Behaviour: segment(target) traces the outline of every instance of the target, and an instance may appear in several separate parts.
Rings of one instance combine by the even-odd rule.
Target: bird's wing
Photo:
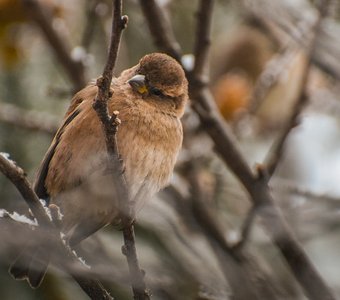
[[[55,152],[55,150],[58,145],[62,135],[65,129],[80,112],[79,106],[86,98],[89,89],[92,89],[96,86],[93,84],[89,84],[89,85],[77,93],[75,95],[72,99],[69,107],[64,117],[64,120],[62,125],[58,130],[46,154],[45,155],[43,160],[37,173],[36,179],[34,185],[34,190],[39,198],[43,199],[49,203],[49,195],[45,185],[45,182],[50,162]]]
[[[61,139],[62,135],[66,128],[75,118],[82,110],[76,106],[73,112],[66,113],[66,118],[64,122],[58,131],[43,160],[37,174],[37,179],[34,186],[34,189],[39,198],[45,200],[47,206],[49,205],[50,197],[45,185],[45,183],[49,167],[50,162]],[[84,220],[80,218],[77,223],[67,235],[68,240],[70,245],[75,245],[84,239],[91,235],[104,226],[108,223],[104,220],[91,220],[89,223],[89,219]],[[79,104],[82,102],[79,100]]]
[[[38,170],[36,180],[34,184],[34,190],[37,195],[40,199],[44,199],[45,201],[49,201],[49,195],[46,188],[45,184],[45,180],[48,172],[49,164],[54,154],[56,148],[65,129],[79,113],[80,111],[79,109],[75,109],[73,112],[68,114],[62,125],[57,132],[47,152],[44,157],[39,169]]]

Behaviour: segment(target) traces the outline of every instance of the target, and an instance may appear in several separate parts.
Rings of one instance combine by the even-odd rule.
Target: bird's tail
[[[50,258],[50,253],[45,248],[45,250],[41,247],[33,248],[29,247],[25,247],[11,265],[9,271],[13,278],[17,280],[27,280],[32,288],[38,288],[40,285],[46,273]]]

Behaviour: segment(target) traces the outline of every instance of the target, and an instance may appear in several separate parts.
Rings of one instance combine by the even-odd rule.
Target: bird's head
[[[185,104],[188,98],[188,85],[183,68],[181,66],[176,60],[165,54],[159,53],[153,53],[143,57],[139,62],[132,77],[128,81],[133,91],[143,98],[143,100],[148,101],[165,111],[174,114],[179,117],[183,114]]]

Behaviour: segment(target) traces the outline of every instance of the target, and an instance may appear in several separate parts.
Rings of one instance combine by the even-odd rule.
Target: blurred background
[[[306,299],[290,270],[256,218],[247,241],[242,250],[245,260],[241,266],[225,253],[212,237],[210,221],[219,229],[226,241],[232,245],[239,241],[243,224],[251,205],[245,190],[215,153],[212,143],[189,106],[183,120],[185,139],[171,185],[155,197],[139,214],[136,229],[138,255],[154,299],[206,300],[223,299]],[[99,77],[105,62],[111,27],[111,1],[103,0],[0,0],[0,152],[6,152],[25,170],[31,182],[75,91],[79,90],[90,80]],[[308,42],[318,15],[314,1],[300,0],[257,0],[216,1],[214,9],[209,69],[210,77],[209,84],[219,110],[232,129],[251,168],[262,163],[292,115],[303,84],[303,78],[308,60]],[[340,104],[339,100],[340,56],[340,34],[338,1],[333,1],[328,17],[323,21],[312,56],[312,64],[307,83],[308,100],[299,118],[299,125],[292,129],[283,148],[284,152],[274,175],[269,183],[276,202],[312,261],[336,296],[340,297],[340,233]],[[0,299],[28,299],[88,299],[70,276],[52,266],[41,288],[32,291],[26,282],[17,282],[8,275],[7,270],[16,248],[29,232],[16,224],[0,227]],[[76,251],[91,265],[115,299],[132,299],[130,287],[126,280],[128,272],[125,258],[121,253],[122,237],[120,231],[107,227],[82,243]],[[144,54],[157,51],[137,0],[125,0],[123,12],[129,16],[129,25],[123,33],[115,74],[137,63]],[[165,11],[184,54],[183,63],[189,70],[192,63],[198,1],[172,0],[157,0]],[[0,208],[25,213],[27,206],[13,185],[0,173]],[[193,200],[198,191],[203,201],[197,205]]]

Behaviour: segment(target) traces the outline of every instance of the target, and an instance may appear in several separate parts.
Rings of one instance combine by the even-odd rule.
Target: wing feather
[[[74,111],[72,112],[68,111],[66,115],[66,119],[64,121],[62,125],[57,132],[49,148],[44,157],[39,169],[38,170],[36,178],[34,185],[34,190],[39,198],[43,199],[47,201],[49,200],[49,195],[45,185],[45,181],[47,176],[48,171],[50,162],[55,152],[55,150],[59,143],[61,137],[66,128],[72,121],[81,111],[76,107],[83,101],[80,99],[78,99],[78,105],[73,107]]]

